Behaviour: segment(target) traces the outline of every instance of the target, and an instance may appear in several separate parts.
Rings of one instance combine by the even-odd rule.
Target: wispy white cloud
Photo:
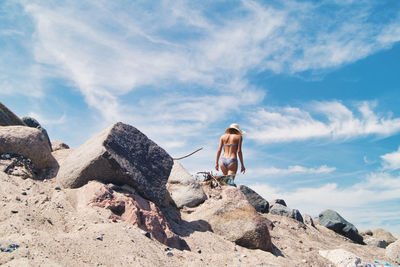
[[[307,110],[292,107],[261,109],[257,112],[247,114],[251,122],[248,126],[249,130],[249,137],[263,143],[285,142],[297,141],[320,138],[330,138],[335,140],[346,139],[371,135],[386,136],[400,132],[400,118],[392,118],[390,114],[385,116],[374,112],[374,103],[364,102],[358,105],[354,112],[340,102],[334,101],[331,102],[316,102]]]
[[[151,91],[153,95],[163,91],[173,91],[183,95],[219,96],[229,92],[243,92],[246,87],[237,85],[249,84],[246,77],[249,72],[261,72],[267,70],[274,72],[296,73],[311,70],[323,70],[349,63],[391,46],[400,39],[390,33],[398,32],[398,20],[392,21],[389,28],[385,22],[372,25],[367,19],[371,14],[369,3],[359,4],[355,9],[352,2],[339,2],[331,17],[320,11],[324,4],[299,3],[295,1],[286,1],[277,5],[268,5],[256,1],[244,0],[230,5],[225,13],[215,12],[212,2],[197,4],[187,1],[168,1],[149,5],[145,3],[72,1],[56,5],[51,2],[32,3],[22,1],[26,12],[34,20],[34,60],[41,66],[52,66],[39,74],[45,77],[61,77],[73,83],[80,91],[88,104],[102,114],[105,120],[110,122],[128,117],[133,121],[139,118],[133,115],[127,116],[126,110],[143,96],[141,90]],[[126,95],[134,92],[129,105],[123,102]],[[319,130],[323,136],[327,130],[323,126]],[[198,117],[205,117],[201,109]],[[201,92],[197,89],[193,90],[193,86],[202,88]],[[325,20],[322,24],[313,20]],[[223,113],[229,110],[221,108]],[[196,106],[190,112],[195,112]]]
[[[321,166],[316,168],[307,168],[302,166],[296,165],[292,166],[289,166],[289,167],[285,169],[273,167],[265,168],[252,169],[248,171],[248,174],[253,176],[274,175],[283,176],[301,174],[323,174],[330,173],[336,170],[336,168],[335,167],[331,167],[324,165]]]
[[[400,168],[400,146],[399,149],[396,151],[382,155],[381,158],[383,161],[383,165],[384,169],[386,169],[395,170]]]
[[[66,116],[64,113],[61,117],[57,118],[49,118],[48,116],[44,115],[35,112],[31,112],[27,115],[34,118],[43,126],[46,125],[58,125],[62,124],[66,122]]]

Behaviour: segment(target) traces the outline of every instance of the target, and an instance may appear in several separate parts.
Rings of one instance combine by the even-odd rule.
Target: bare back
[[[237,158],[237,154],[239,145],[240,144],[241,136],[236,134],[228,134],[228,133],[221,136],[221,140],[224,148],[223,157],[226,158]]]

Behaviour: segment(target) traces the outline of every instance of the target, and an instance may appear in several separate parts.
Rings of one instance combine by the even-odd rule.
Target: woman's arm
[[[239,140],[238,147],[238,151],[237,151],[241,165],[241,171],[244,175],[245,172],[245,169],[243,161],[242,147],[242,143],[243,139],[241,135]]]
[[[217,151],[216,162],[215,168],[218,172],[219,170],[219,160],[222,149],[223,144],[222,137],[223,136],[221,136],[218,149]]]

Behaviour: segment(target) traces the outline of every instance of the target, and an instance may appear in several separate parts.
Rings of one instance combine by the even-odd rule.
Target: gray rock
[[[319,214],[319,224],[328,228],[334,231],[339,234],[344,236],[352,240],[357,243],[361,244],[365,244],[363,242],[363,238],[358,232],[357,228],[352,224],[347,221],[342,217],[335,211],[329,209],[324,211]]]
[[[65,160],[61,164],[57,178],[61,185],[68,188],[76,188],[84,185],[91,180],[97,180],[106,183],[111,183],[119,185],[127,184],[136,189],[137,193],[159,205],[162,203],[166,192],[166,185],[173,163],[171,156],[164,150],[133,126],[118,122],[90,139],[80,147],[71,152]]]
[[[27,158],[29,158],[37,169],[45,169],[49,168],[55,164],[56,162],[54,158],[51,153],[51,150],[48,143],[46,139],[41,132],[37,129],[25,126],[5,126],[0,128],[0,140],[3,140],[0,144],[0,154],[5,153],[11,153],[21,155]]]
[[[313,220],[311,216],[307,214],[305,214],[303,215],[304,223],[313,227],[315,227],[314,221]]]
[[[246,197],[250,204],[255,208],[257,212],[264,213],[268,213],[269,209],[269,204],[267,200],[266,200],[252,189],[244,185],[241,185],[239,188]]]
[[[271,201],[270,207],[271,207],[276,204],[279,204],[284,206],[287,207],[287,205],[283,199],[273,199],[275,200]]]
[[[400,264],[400,240],[398,240],[388,245],[385,251],[385,255],[389,260],[393,262],[393,264]]]
[[[171,171],[169,178],[168,177],[167,189],[172,199],[175,203],[178,208],[181,208],[185,206],[190,207],[194,207],[204,202],[207,198],[201,186],[192,175],[190,175],[178,161],[174,161],[174,164]]]
[[[25,125],[22,120],[11,111],[4,105],[0,102],[0,126],[9,126],[16,125],[25,126]]]
[[[304,222],[301,213],[296,209],[292,209],[277,203],[275,204],[274,204],[270,210],[270,214],[272,214],[289,217],[301,222]]]
[[[29,127],[35,128],[41,131],[45,137],[48,143],[51,150],[52,151],[53,151],[51,142],[47,132],[46,129],[43,128],[37,120],[31,117],[27,116],[23,117],[20,119]]]
[[[387,246],[387,245],[386,241],[382,240],[377,240],[379,239],[368,237],[370,238],[365,238],[364,241],[367,245],[381,248],[386,248]]]

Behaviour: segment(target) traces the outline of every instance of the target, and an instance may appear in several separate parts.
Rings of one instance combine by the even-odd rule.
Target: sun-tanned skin
[[[220,167],[224,175],[231,175],[235,176],[237,172],[238,166],[237,156],[238,156],[241,164],[241,172],[245,174],[245,169],[243,161],[242,148],[242,143],[243,139],[241,135],[234,129],[229,129],[228,133],[221,136],[219,146],[217,153],[215,169],[218,171]],[[223,163],[219,164],[219,159],[222,151],[222,147],[224,147],[223,158],[230,159],[237,159],[231,163],[226,167],[222,164]]]

